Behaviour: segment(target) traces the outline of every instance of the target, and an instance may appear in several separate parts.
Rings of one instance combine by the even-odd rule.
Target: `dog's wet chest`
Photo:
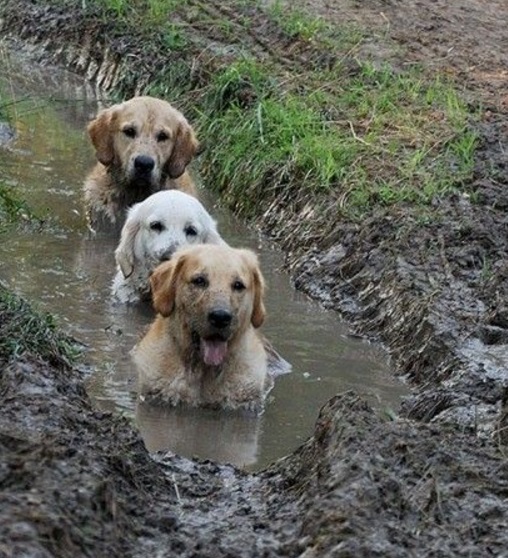
[[[228,384],[226,376],[222,367],[212,367],[204,366],[195,359],[192,364],[190,363],[182,370],[182,374],[178,380],[183,385],[185,390],[191,398],[209,404],[218,403],[228,391]]]
[[[112,201],[122,208],[130,207],[136,203],[142,202],[152,194],[166,188],[167,176],[162,176],[160,180],[154,182],[151,176],[135,175],[126,175],[123,169],[113,166],[108,169],[112,183],[116,184],[119,186],[112,190],[111,194]]]

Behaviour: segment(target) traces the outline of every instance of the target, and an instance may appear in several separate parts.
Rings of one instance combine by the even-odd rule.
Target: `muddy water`
[[[21,55],[10,53],[0,46],[0,96],[7,101],[17,136],[7,147],[0,149],[0,179],[13,187],[46,222],[40,231],[18,231],[3,235],[0,247],[0,279],[44,309],[56,315],[63,328],[86,345],[85,359],[90,368],[87,384],[89,392],[98,407],[122,413],[137,423],[149,451],[172,451],[186,455],[229,462],[252,469],[261,467],[293,450],[310,434],[320,406],[336,393],[349,389],[365,394],[379,407],[396,410],[406,388],[392,378],[386,356],[381,349],[348,337],[348,330],[335,314],[323,310],[291,288],[288,275],[281,270],[283,257],[268,240],[218,207],[218,202],[205,193],[204,200],[209,210],[217,217],[221,233],[233,245],[253,248],[258,252],[269,290],[266,303],[269,315],[264,331],[279,351],[293,365],[292,373],[278,377],[268,399],[264,415],[256,418],[227,413],[154,407],[137,401],[135,372],[128,353],[154,315],[149,307],[128,307],[111,304],[110,286],[113,275],[115,239],[89,239],[85,229],[81,201],[81,188],[84,175],[94,162],[93,152],[84,133],[84,126],[101,104],[90,86],[74,76],[60,70],[38,67]]]

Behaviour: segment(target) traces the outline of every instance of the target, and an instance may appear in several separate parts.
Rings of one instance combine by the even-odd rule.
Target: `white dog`
[[[197,199],[190,195],[177,190],[165,190],[153,194],[143,201],[131,207],[121,233],[120,241],[115,253],[115,257],[118,269],[112,285],[113,296],[122,303],[133,303],[150,298],[149,276],[158,264],[171,258],[176,249],[182,246],[207,243],[216,244],[226,244],[217,231],[216,222]]]

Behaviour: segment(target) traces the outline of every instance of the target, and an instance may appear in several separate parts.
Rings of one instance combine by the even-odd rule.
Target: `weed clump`
[[[5,363],[29,355],[43,360],[57,366],[64,367],[70,366],[78,357],[80,350],[76,342],[71,338],[60,332],[55,319],[52,315],[40,311],[33,307],[25,300],[12,292],[0,282],[0,363]]]
[[[207,100],[208,106],[199,118],[199,132],[215,148],[206,155],[203,169],[208,183],[228,199],[241,200],[243,212],[252,217],[287,189],[305,203],[318,203],[326,197],[350,217],[358,217],[376,206],[410,202],[417,205],[424,205],[464,185],[472,174],[476,135],[469,126],[470,115],[451,85],[438,80],[425,80],[416,72],[400,75],[387,67],[376,69],[368,64],[361,65],[359,74],[343,81],[339,67],[326,76],[309,73],[306,85],[286,83],[283,87],[279,78],[268,79],[262,67],[257,62],[242,60],[213,76]]]
[[[36,218],[25,201],[21,199],[14,193],[12,189],[0,182],[0,234],[6,231],[10,226],[21,223],[19,222],[28,223],[34,221]]]

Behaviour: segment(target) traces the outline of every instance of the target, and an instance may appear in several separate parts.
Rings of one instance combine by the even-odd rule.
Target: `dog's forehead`
[[[120,105],[117,111],[119,126],[127,124],[137,125],[140,129],[169,128],[175,125],[178,120],[178,112],[170,105],[164,102],[156,103],[152,101],[151,102],[135,99]]]
[[[200,273],[204,273],[213,281],[214,278],[218,280],[237,277],[246,279],[249,275],[249,267],[247,262],[243,259],[239,253],[233,250],[229,250],[226,252],[203,246],[201,249],[189,255],[188,260],[187,270],[189,274]]]
[[[185,235],[185,228],[192,226],[197,229],[199,229],[199,225],[190,217],[184,214],[178,213],[171,213],[160,211],[155,211],[147,215],[144,223],[149,226],[152,222],[159,222],[163,224],[165,230],[159,234],[162,235],[166,234],[177,235]]]
[[[154,203],[147,205],[143,218],[146,222],[159,221],[163,222],[169,227],[173,227],[180,228],[184,226],[191,225],[197,226],[199,222],[199,215],[195,206],[189,203],[173,203],[169,201],[165,203],[157,203],[154,199]]]

